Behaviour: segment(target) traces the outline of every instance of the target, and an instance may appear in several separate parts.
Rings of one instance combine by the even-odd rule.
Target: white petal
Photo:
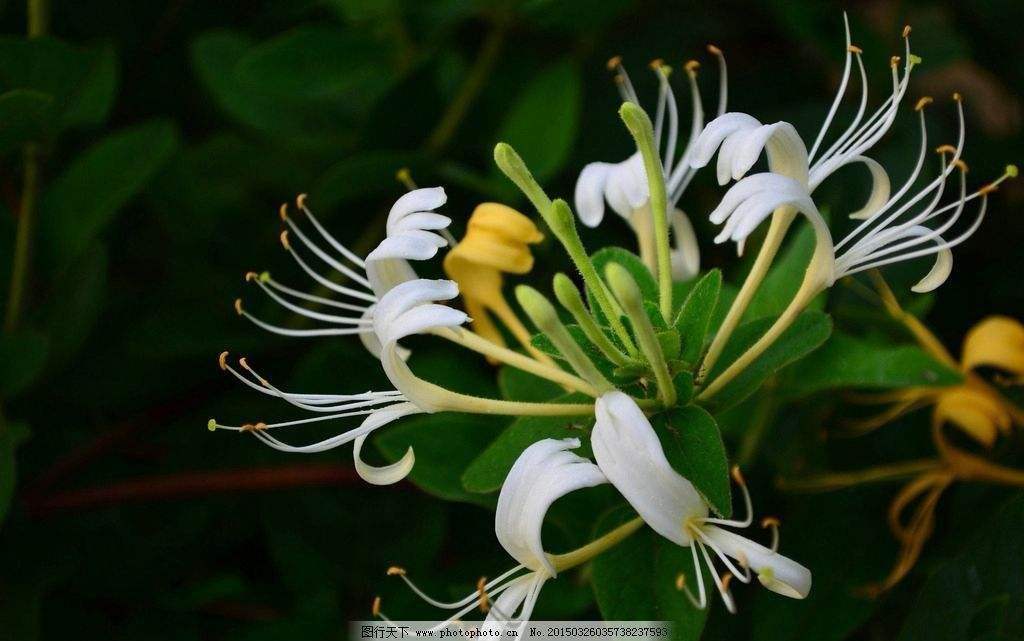
[[[377,359],[381,359],[382,345],[374,330],[370,329],[359,333],[358,335],[365,348]],[[376,305],[370,305],[363,313],[361,318],[365,320],[372,320]],[[398,351],[400,356],[403,360],[407,360],[412,351],[399,346]]]
[[[411,230],[437,230],[447,228],[451,223],[451,219],[443,215],[430,212],[414,212],[403,217],[396,222],[393,229],[388,230],[389,235],[395,235],[399,233]]]
[[[591,462],[569,451],[580,446],[579,439],[565,439],[545,439],[532,444],[519,456],[506,478],[499,495],[495,520],[495,529],[498,540],[511,556],[528,568],[535,571],[545,571],[551,576],[555,576],[555,569],[543,549],[541,538],[542,525],[548,509],[554,501],[572,491],[608,482],[600,469]]]
[[[691,222],[683,211],[676,209],[672,212],[671,219],[675,246],[671,254],[671,263],[673,279],[677,281],[688,281],[698,274],[700,266],[700,254],[699,245]]]
[[[873,159],[863,156],[857,156],[849,162],[862,162],[869,170],[872,181],[871,192],[867,201],[863,208],[848,215],[853,219],[869,219],[888,201],[891,191],[891,184],[887,173],[882,165]]]
[[[366,264],[379,260],[399,258],[417,260],[426,260],[435,256],[440,247],[437,243],[407,232],[400,235],[386,237],[366,258]]]
[[[701,529],[714,545],[733,558],[747,563],[758,576],[760,582],[769,590],[793,598],[804,599],[812,587],[812,573],[804,566],[764,546],[728,530],[706,523]]]
[[[761,126],[760,121],[747,114],[738,112],[730,112],[716,118],[705,127],[695,143],[690,163],[692,167],[698,168],[706,166],[727,137],[734,132],[743,129],[749,129]]]
[[[416,273],[406,260],[402,258],[376,258],[372,260],[368,258],[366,262],[366,268],[367,278],[376,297],[380,299],[398,284],[416,279]]]
[[[612,165],[608,163],[594,162],[585,166],[579,176],[575,187],[574,202],[577,213],[582,223],[588,227],[594,228],[602,221],[604,214],[604,195],[607,178]]]
[[[387,230],[390,235],[394,226],[398,224],[404,217],[415,212],[435,210],[446,202],[446,194],[442,187],[416,189],[409,192],[400,197],[394,204],[390,210],[387,222]]]
[[[611,391],[597,400],[595,409],[597,420],[591,436],[592,447],[599,466],[605,475],[647,523],[659,534],[680,545],[689,545],[693,539],[684,529],[684,524],[688,519],[707,517],[708,507],[691,483],[672,469],[664,454],[660,441],[645,415],[631,398],[619,391]]]
[[[494,632],[502,631],[514,624],[518,624],[529,620],[541,588],[547,577],[544,573],[534,572],[526,574],[511,581],[507,588],[494,600],[481,628],[485,636],[498,636]]]
[[[401,459],[395,463],[378,467],[365,463],[360,456],[363,443],[367,436],[361,435],[355,439],[353,453],[355,469],[360,477],[369,483],[376,485],[388,485],[396,483],[404,479],[412,469],[415,463],[415,457],[413,448],[409,447]]]

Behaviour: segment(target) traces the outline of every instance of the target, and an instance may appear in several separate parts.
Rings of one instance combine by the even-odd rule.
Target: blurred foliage
[[[0,639],[344,639],[348,620],[366,617],[374,594],[407,619],[435,616],[383,570],[401,563],[432,593],[459,597],[509,564],[492,533],[493,490],[524,443],[503,421],[422,416],[386,429],[376,441],[382,458],[394,458],[412,443],[419,459],[409,484],[369,488],[353,476],[347,447],[311,457],[288,457],[242,437],[204,431],[208,415],[269,418],[285,410],[223,377],[214,360],[223,348],[245,354],[288,387],[325,390],[366,389],[384,378],[357,341],[286,341],[258,332],[230,310],[248,269],[293,270],[277,244],[276,205],[302,191],[331,230],[360,253],[378,242],[389,205],[402,190],[393,174],[404,165],[421,185],[446,184],[457,237],[475,203],[493,199],[525,206],[489,161],[496,140],[512,142],[553,194],[571,195],[577,171],[590,160],[623,160],[631,150],[604,60],[621,53],[644,97],[657,91],[645,64],[658,56],[677,66],[714,41],[729,57],[731,107],[813,131],[827,109],[841,66],[841,10],[846,9],[870,70],[885,69],[903,23],[914,24],[914,48],[925,60],[911,93],[966,93],[970,178],[983,181],[1024,156],[1021,108],[1024,67],[1016,63],[1024,9],[1017,0],[939,1],[728,0],[700,5],[639,0],[315,0],[220,3],[91,1],[53,4],[46,36],[26,38],[24,5],[0,4],[0,305],[10,318],[12,267],[27,195],[36,193],[22,304],[0,338]],[[592,565],[546,586],[534,617],[684,616],[689,637],[777,639],[1019,639],[1024,521],[1019,493],[984,485],[959,484],[940,508],[936,533],[912,576],[882,599],[865,599],[858,588],[885,575],[896,550],[884,521],[888,487],[857,488],[823,496],[787,495],[772,488],[775,476],[926,456],[929,451],[921,412],[863,439],[832,441],[821,434],[854,409],[835,388],[901,386],[954,380],[855,290],[838,287],[822,311],[809,311],[790,339],[811,356],[768,379],[788,353],[751,381],[737,380],[727,409],[716,413],[730,457],[744,463],[759,512],[783,518],[783,550],[815,570],[815,589],[805,603],[738,586],[736,617],[713,605],[705,626],[677,592],[658,591],[689,565],[687,553],[644,531]],[[907,302],[955,350],[966,328],[991,312],[1024,317],[1020,243],[1024,189],[1010,182],[993,201],[989,221],[957,252],[954,276],[936,295]],[[705,268],[722,267],[725,283],[705,282],[684,315],[686,330],[717,325],[748,262],[709,242],[714,232],[705,215],[721,192],[704,171],[682,201],[698,229]],[[465,362],[417,349],[416,369],[460,388],[513,398],[556,393],[467,357]],[[556,504],[544,535],[553,550],[568,550],[622,516],[594,511],[615,496],[598,487]],[[796,234],[746,317],[749,326],[777,314],[808,256],[809,234]],[[904,117],[880,148],[883,163],[909,171],[917,126]],[[585,234],[589,248],[628,243],[628,228],[617,219]],[[863,178],[851,175],[826,187],[830,202],[863,201]],[[538,280],[566,267],[550,239],[538,248]],[[245,493],[219,475],[236,469],[273,481]],[[936,108],[931,126],[939,143],[954,130],[953,110]],[[1009,464],[1022,464],[1019,434],[993,454]],[[904,291],[921,269],[919,263],[891,273]],[[568,427],[540,422],[519,432],[562,435]],[[871,73],[873,95],[884,95],[888,75]],[[700,86],[713,97],[717,80],[709,64]],[[694,286],[680,285],[678,304]]]

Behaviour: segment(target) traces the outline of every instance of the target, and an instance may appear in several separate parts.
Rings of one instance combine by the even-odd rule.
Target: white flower
[[[432,212],[447,201],[443,187],[415,189],[400,197],[391,208],[386,225],[387,237],[363,260],[332,236],[307,207],[305,195],[300,195],[295,202],[327,245],[326,249],[309,237],[287,213],[287,205],[281,205],[280,216],[289,229],[281,233],[281,243],[301,268],[318,284],[345,299],[338,301],[304,292],[277,282],[268,274],[247,273],[247,280],[255,283],[270,297],[288,310],[310,319],[326,323],[328,327],[312,329],[292,329],[269,324],[255,317],[243,308],[240,301],[236,301],[236,311],[262,328],[277,334],[301,337],[358,334],[369,351],[376,356],[380,356],[380,346],[371,327],[376,303],[397,284],[417,278],[408,261],[432,259],[447,242],[437,231],[444,230],[451,222],[449,218]],[[293,245],[292,234],[308,250],[328,267],[328,273],[321,273],[312,267]],[[356,313],[344,316],[313,311],[293,300]],[[339,285],[328,277],[331,270],[344,275],[352,282],[352,287]]]
[[[687,592],[697,607],[705,608],[707,601],[701,566],[702,559],[714,578],[724,603],[733,612],[734,603],[728,590],[729,576],[746,583],[756,574],[760,582],[770,590],[794,598],[805,598],[811,587],[811,575],[808,569],[777,552],[777,533],[773,531],[773,546],[769,548],[719,526],[748,527],[752,522],[752,509],[745,485],[741,481],[747,512],[746,520],[730,520],[710,517],[708,505],[691,483],[672,468],[665,456],[658,437],[644,414],[632,399],[621,392],[612,391],[598,399],[596,407],[597,420],[592,435],[592,445],[598,465],[609,480],[655,531],[679,545],[690,548],[698,581],[699,597]],[[729,572],[720,576],[709,549]],[[735,473],[733,477],[740,481],[742,477]]]
[[[523,451],[508,474],[499,495],[495,519],[495,532],[499,542],[518,564],[491,581],[480,580],[477,591],[458,601],[447,603],[429,597],[410,580],[403,569],[393,566],[387,574],[400,576],[416,594],[435,607],[459,611],[436,627],[441,628],[479,607],[487,611],[485,628],[503,630],[520,627],[529,620],[544,582],[558,574],[551,556],[544,550],[541,538],[542,525],[549,507],[558,499],[573,491],[607,482],[604,475],[596,465],[570,451],[580,446],[579,439],[545,439],[535,443]]]
[[[924,109],[932,99],[919,99],[915,108],[919,115],[920,141],[915,166],[902,186],[893,195],[890,177],[882,165],[865,155],[886,133],[894,121],[908,85],[910,74],[918,59],[910,53],[909,28],[903,30],[907,60],[899,77],[899,57],[892,58],[892,93],[872,115],[864,119],[867,100],[866,77],[859,48],[850,44],[848,24],[846,66],[840,87],[809,154],[795,129],[785,121],[766,126],[747,114],[727,113],[709,124],[697,141],[691,164],[697,168],[706,165],[717,150],[719,183],[738,180],[709,217],[715,224],[727,223],[715,241],[735,240],[740,251],[746,239],[763,220],[777,211],[804,214],[815,228],[818,245],[813,266],[817,289],[829,288],[838,278],[888,264],[933,255],[936,261],[928,274],[912,288],[916,292],[928,292],[942,284],[952,270],[951,248],[969,238],[979,226],[985,214],[988,194],[1002,181],[1017,174],[1012,165],[999,180],[967,195],[965,178],[966,166],[961,159],[965,136],[961,96],[954,94],[959,122],[957,146],[943,145],[937,149],[941,157],[938,175],[916,191],[912,190],[921,174],[928,148]],[[856,163],[865,165],[872,178],[872,190],[865,206],[848,209],[850,218],[864,220],[852,232],[835,242],[812,197],[816,188],[839,168]],[[851,57],[856,59],[863,89],[857,113],[849,125],[816,161],[815,156],[828,132],[847,87],[851,69]],[[966,202],[982,197],[978,213],[962,232],[948,239],[944,236],[962,216]],[[957,200],[940,207],[948,177],[957,168],[961,169]],[[772,173],[745,176],[764,150]]]
[[[671,254],[673,279],[688,280],[699,272],[699,248],[689,218],[676,206],[695,173],[689,162],[693,146],[704,123],[703,106],[696,80],[696,61],[686,65],[693,101],[693,112],[688,145],[677,154],[679,133],[678,108],[669,80],[669,68],[656,61],[653,66],[659,81],[659,96],[655,124],[655,141],[661,147],[662,164],[670,208],[670,219],[677,244]],[[585,166],[579,176],[575,189],[575,206],[581,221],[589,227],[596,227],[604,219],[604,201],[632,226],[638,237],[642,257],[650,264],[653,259],[653,226],[649,204],[649,186],[641,154],[637,152],[624,161],[617,163],[594,162]],[[639,104],[639,99],[619,59],[615,57],[608,65],[617,72],[617,83],[623,100]],[[719,60],[721,72],[719,115],[724,112],[727,98],[725,64],[724,58],[716,47],[708,46]]]
[[[346,395],[291,393],[280,390],[255,371],[243,357],[238,363],[247,376],[228,363],[226,351],[219,358],[220,366],[250,387],[264,394],[278,397],[299,408],[319,415],[309,418],[268,424],[259,423],[236,426],[223,425],[211,420],[210,428],[251,432],[264,443],[281,451],[301,453],[320,452],[354,442],[353,456],[357,473],[371,484],[393,484],[406,476],[416,462],[413,450],[409,449],[400,461],[383,467],[374,467],[364,462],[360,455],[364,441],[371,432],[404,416],[437,410],[436,395],[431,393],[432,385],[415,377],[404,362],[396,341],[412,334],[426,332],[437,328],[458,326],[467,320],[463,312],[442,305],[432,304],[436,300],[447,300],[459,295],[455,282],[416,279],[395,285],[382,297],[373,320],[373,329],[383,347],[382,362],[395,390]],[[321,441],[302,446],[289,445],[271,434],[271,430],[354,416],[366,416],[359,426]]]

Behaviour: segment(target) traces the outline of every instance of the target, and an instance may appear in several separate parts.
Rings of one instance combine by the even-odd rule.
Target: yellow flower
[[[474,210],[469,220],[465,237],[447,255],[444,261],[444,268],[449,277],[458,283],[468,313],[472,319],[472,329],[479,335],[496,344],[505,346],[504,338],[494,319],[498,320],[535,359],[551,363],[550,358],[532,346],[529,332],[506,301],[503,293],[504,273],[525,274],[532,270],[534,260],[528,246],[542,241],[543,235],[528,217],[509,207],[495,203],[483,203]]]

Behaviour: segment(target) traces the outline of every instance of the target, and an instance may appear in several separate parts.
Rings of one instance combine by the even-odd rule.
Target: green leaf
[[[581,82],[578,68],[569,61],[561,61],[535,75],[510,108],[498,133],[498,139],[512,145],[520,154],[537,179],[542,182],[557,174],[565,165],[576,139],[581,105]]]
[[[885,389],[924,386],[944,386],[958,384],[963,380],[961,375],[933,358],[916,345],[882,345],[836,331],[823,346],[786,372],[785,387],[786,394],[803,395],[830,389],[855,387]]]
[[[709,405],[717,412],[739,403],[757,389],[778,370],[812,352],[827,340],[832,330],[832,322],[828,315],[820,311],[810,310],[802,313],[781,336],[745,369],[709,400]],[[708,380],[712,381],[762,336],[775,321],[772,317],[746,323],[737,328]]]
[[[69,268],[60,274],[54,284],[54,295],[46,311],[46,327],[49,338],[49,366],[54,369],[64,364],[77,353],[93,329],[103,310],[106,301],[108,270],[108,259],[106,247],[98,244],[89,248],[70,264]],[[166,340],[168,332],[164,325],[159,335],[159,340]]]
[[[15,89],[28,89],[53,97],[53,116],[47,124],[52,134],[64,128],[99,125],[106,119],[115,98],[118,72],[116,56],[111,45],[102,45],[92,48],[78,47],[51,37],[32,38],[4,37],[0,39],[0,92]]]
[[[46,361],[48,345],[47,337],[35,331],[21,331],[14,333],[0,334],[0,398],[7,399],[14,397],[29,386],[42,372]]]
[[[544,402],[555,398],[564,394],[564,389],[557,384],[548,380],[510,366],[502,366],[498,373],[498,384],[503,399],[527,402]]]
[[[515,419],[466,469],[462,476],[462,486],[466,491],[476,493],[491,493],[499,489],[515,461],[526,448],[541,439],[550,438],[560,439],[586,437],[595,420],[591,417],[547,417],[525,416]],[[552,401],[561,403],[580,402],[584,397],[579,394],[567,394]],[[585,457],[589,456],[589,440],[575,453]]]
[[[592,563],[592,584],[600,611],[605,620],[634,621],[669,621],[674,624],[673,639],[683,641],[699,639],[707,617],[707,609],[697,610],[675,587],[677,576],[682,573],[691,589],[696,591],[697,582],[690,551],[665,539],[648,528],[643,527],[626,539],[594,559]],[[619,508],[602,516],[595,528],[594,538],[635,517],[631,510]]]
[[[726,518],[731,517],[732,507],[728,460],[718,425],[713,417],[700,407],[690,405],[654,415],[651,422],[662,444],[666,457],[674,470],[689,480],[718,514]]]
[[[416,455],[416,463],[408,478],[418,486],[433,495],[446,500],[467,502],[489,505],[487,500],[464,488],[461,479],[463,473],[495,438],[506,423],[504,420],[484,416],[442,412],[407,418],[383,429],[376,441],[377,446],[389,461],[398,461],[411,446]]]
[[[79,155],[49,187],[42,199],[40,221],[51,257],[64,267],[80,255],[105,228],[131,199],[138,194],[172,154],[178,145],[177,131],[170,122],[157,120],[120,130],[107,136]]]
[[[1024,584],[1021,579],[1021,569],[1024,565],[1024,493],[1018,493],[1000,508],[993,518],[979,520],[975,535],[967,542],[957,556],[944,563],[931,575],[919,593],[898,637],[899,641],[960,641],[965,640],[1008,641],[1024,638]]]
[[[344,30],[333,27],[309,25],[298,27],[251,48],[238,60],[236,70],[239,83],[258,88],[269,94],[300,99],[344,98],[353,111],[360,112],[371,106],[391,85],[394,78],[388,63],[387,48],[371,36],[367,30]]]
[[[690,291],[678,313],[674,323],[682,341],[683,348],[680,357],[686,363],[695,364],[701,355],[714,311],[717,305],[722,284],[722,275],[720,270],[714,269],[703,276]]]
[[[39,141],[46,137],[48,128],[54,117],[54,100],[51,95],[28,89],[14,89],[0,95],[0,153],[16,148],[28,142]]]
[[[0,524],[5,518],[13,496],[17,475],[15,452],[18,446],[27,439],[30,433],[28,426],[20,423],[7,423],[0,421]]]

